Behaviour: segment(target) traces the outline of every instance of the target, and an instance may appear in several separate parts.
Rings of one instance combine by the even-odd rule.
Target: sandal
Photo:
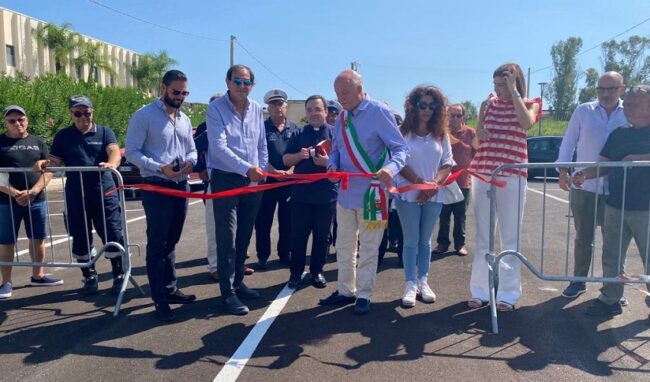
[[[486,301],[476,298],[472,298],[466,302],[469,308],[473,309],[477,309],[485,306],[488,305],[488,301]]]
[[[498,312],[508,312],[513,311],[516,309],[514,304],[511,304],[503,301],[499,301],[496,307]]]

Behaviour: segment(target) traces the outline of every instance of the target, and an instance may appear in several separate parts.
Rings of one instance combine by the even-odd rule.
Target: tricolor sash
[[[384,166],[388,156],[388,150],[384,149],[377,163],[373,163],[371,159],[365,151],[359,140],[349,112],[345,110],[341,115],[342,133],[344,144],[353,164],[361,173],[368,174],[374,174]],[[380,181],[374,175],[370,180],[370,184],[364,195],[364,199],[363,218],[366,222],[368,228],[375,229],[383,229],[387,223],[388,215],[388,205],[386,192],[381,189]]]

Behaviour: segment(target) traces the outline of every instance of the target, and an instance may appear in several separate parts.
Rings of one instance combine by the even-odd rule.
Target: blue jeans
[[[414,202],[408,202],[400,200],[396,200],[396,206],[403,232],[403,261],[406,281],[410,281],[415,282],[419,279],[428,275],[429,266],[431,255],[431,240],[433,233],[433,229],[442,209],[442,204],[435,202],[428,202],[421,205]]]

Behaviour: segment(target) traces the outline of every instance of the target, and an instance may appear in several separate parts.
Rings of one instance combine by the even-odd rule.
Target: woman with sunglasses
[[[409,191],[399,195],[395,199],[396,207],[403,230],[403,260],[406,282],[402,303],[403,307],[414,307],[418,294],[425,303],[435,303],[436,296],[429,286],[427,280],[431,254],[431,240],[434,226],[440,213],[444,196],[440,188],[448,176],[454,164],[447,127],[448,122],[446,98],[438,88],[431,86],[418,86],[411,91],[405,100],[405,119],[399,128],[409,147],[410,155],[407,164],[395,179],[398,186],[405,186],[411,184],[423,184],[432,185],[431,189]]]
[[[519,65],[511,62],[497,68],[493,74],[493,82],[496,95],[491,95],[481,105],[477,127],[477,133],[472,145],[477,151],[468,169],[485,177],[490,177],[496,168],[504,164],[527,163],[527,132],[541,116],[541,99],[529,100],[525,98],[526,91],[523,73]],[[510,169],[501,170],[496,179],[505,183],[505,187],[497,187],[494,195],[501,247],[501,251],[520,251],[519,235],[524,206],[527,174],[526,169]],[[474,210],[476,225],[476,250],[473,261],[470,285],[471,298],[468,302],[469,308],[478,308],[486,304],[489,299],[488,265],[486,261],[486,255],[489,250],[490,226],[490,184],[483,182],[473,182]],[[499,267],[499,284],[496,298],[498,311],[513,311],[521,295],[520,264],[515,256],[506,256],[501,261]]]

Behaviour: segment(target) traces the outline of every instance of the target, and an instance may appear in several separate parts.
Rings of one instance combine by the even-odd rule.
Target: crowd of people
[[[179,70],[169,70],[162,79],[159,97],[133,114],[126,133],[125,157],[139,168],[144,183],[172,190],[186,190],[189,173],[199,170],[211,193],[267,184],[276,188],[206,201],[207,254],[209,277],[218,282],[224,311],[238,316],[250,312],[244,301],[259,298],[259,293],[245,284],[245,275],[253,273],[245,264],[254,230],[258,271],[268,269],[272,248],[271,231],[277,210],[278,237],[276,251],[280,264],[289,267],[287,287],[297,289],[303,282],[310,236],[309,282],[316,288],[328,287],[323,271],[330,245],[335,243],[338,276],[336,289],[318,302],[323,305],[354,304],[353,313],[363,315],[370,311],[377,269],[388,244],[399,252],[404,268],[403,307],[437,301],[428,279],[431,256],[447,252],[452,244],[449,236],[453,214],[453,249],[460,256],[468,255],[465,227],[470,195],[474,205],[475,240],[468,307],[479,308],[489,303],[488,269],[490,198],[495,200],[501,250],[519,251],[527,178],[526,169],[509,168],[497,176],[503,186],[489,196],[490,184],[472,178],[469,172],[489,178],[500,165],[527,162],[527,132],[541,116],[541,100],[525,98],[526,86],[521,66],[508,62],[493,71],[494,92],[481,104],[476,130],[465,126],[465,106],[451,103],[436,86],[418,85],[405,96],[403,121],[387,105],[366,95],[361,76],[353,70],[342,71],[334,80],[335,102],[315,93],[304,101],[307,124],[301,127],[287,118],[287,92],[273,88],[264,95],[269,117],[265,121],[262,107],[249,97],[256,81],[253,71],[245,65],[233,65],[225,75],[227,93],[211,97],[205,120],[193,138],[191,121],[180,109],[189,92],[188,78]],[[58,132],[49,151],[42,139],[29,134],[27,111],[15,104],[4,109],[5,134],[0,137],[0,167],[33,167],[27,175],[15,173],[0,179],[2,229],[0,233],[0,259],[9,262],[13,260],[17,231],[24,220],[32,258],[42,262],[47,231],[44,190],[52,176],[44,169],[61,166],[115,168],[120,164],[119,145],[111,128],[94,124],[92,100],[84,96],[72,96],[69,101],[72,124]],[[603,275],[611,278],[623,273],[624,255],[633,237],[643,256],[647,252],[650,197],[649,168],[619,169],[579,168],[574,171],[561,165],[559,186],[571,192],[571,206],[575,222],[575,277],[586,277],[593,257],[595,226],[603,227]],[[632,86],[626,93],[622,76],[609,71],[600,78],[597,89],[598,100],[581,105],[573,112],[557,162],[569,162],[575,150],[578,161],[650,160],[650,85]],[[197,297],[183,293],[176,280],[176,250],[188,210],[187,199],[144,190],[141,198],[147,221],[146,270],[157,319],[170,322],[175,317],[170,305],[192,303]],[[95,255],[92,227],[104,242],[123,243],[122,212],[116,194],[103,195],[115,185],[109,172],[71,173],[66,184],[66,226],[72,238],[72,256],[79,262],[89,262]],[[522,293],[519,259],[511,256],[501,259],[496,299],[498,311],[514,311]],[[599,296],[585,312],[594,316],[619,314],[625,302],[622,284],[605,283]],[[112,264],[113,293],[118,293],[124,281],[123,252],[109,247],[106,256]],[[84,295],[99,292],[94,266],[83,267]],[[31,285],[61,285],[62,281],[45,275],[41,267],[34,267]],[[2,266],[1,299],[12,295],[11,266]],[[585,283],[572,282],[561,295],[573,299],[586,291]],[[316,181],[283,186],[292,175],[321,174]],[[439,220],[439,231],[434,237],[434,227]],[[454,172],[454,182],[446,181]]]

